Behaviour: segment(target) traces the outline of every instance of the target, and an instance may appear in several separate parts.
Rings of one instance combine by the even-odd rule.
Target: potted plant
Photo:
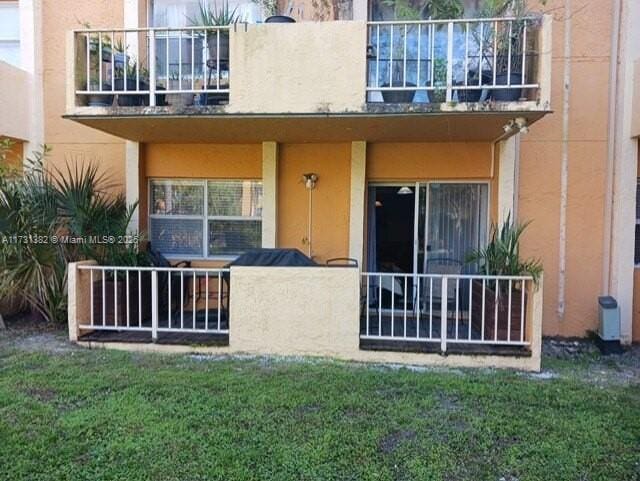
[[[405,73],[404,66],[405,62],[410,65],[415,64],[418,59],[417,44],[417,29],[407,29],[406,50],[405,52],[405,39],[401,36],[397,38],[393,28],[389,29],[384,28],[381,32],[380,45],[369,47],[372,53],[375,49],[388,49],[391,43],[391,35],[394,35],[393,42],[394,46],[393,59],[397,61],[390,65],[392,81],[384,83],[382,87],[386,88],[398,86],[402,86],[403,90],[385,90],[381,92],[384,101],[392,103],[412,103],[417,90],[404,88],[417,87],[417,79],[408,80],[414,70],[408,68]],[[464,7],[462,0],[382,0],[379,7],[379,11],[373,13],[374,18],[381,20],[415,21],[429,19],[451,19],[463,17]],[[436,90],[429,93],[430,102],[444,102],[446,95],[446,59],[436,59],[434,63],[434,84],[438,83]],[[375,55],[371,54],[369,58],[375,59]]]
[[[97,92],[106,92],[111,91],[111,84],[107,83],[103,81],[101,87],[97,73],[95,75],[92,73],[89,85],[89,90],[97,93],[86,95],[87,105],[93,107],[108,107],[113,104],[114,96],[111,94],[101,94]],[[102,87],[102,90],[99,88]]]
[[[114,80],[114,91],[119,92],[135,92],[138,90],[147,90],[149,86],[149,75],[147,69],[143,67],[138,67],[137,61],[131,60],[127,57],[124,63],[118,64],[115,71]],[[145,94],[125,93],[117,95],[117,104],[120,106],[143,106],[147,100]],[[125,86],[125,76],[126,78],[126,89]]]
[[[237,12],[237,7],[231,9],[227,0],[223,0],[220,8],[215,2],[212,8],[207,7],[203,2],[199,3],[199,12],[197,17],[188,19],[192,26],[215,27],[233,25],[241,20]],[[220,30],[218,51],[218,35],[207,35],[207,44],[209,52],[209,59],[215,66],[219,58],[221,64],[228,69],[229,53],[229,32]]]
[[[521,339],[521,319],[525,319],[527,300],[526,290],[524,294],[524,307],[521,300],[523,295],[522,291],[525,287],[522,282],[511,281],[511,325],[509,331],[509,282],[505,281],[499,282],[496,294],[496,282],[487,281],[483,284],[482,280],[474,279],[472,286],[472,327],[477,332],[482,332],[482,320],[484,316],[484,339],[513,340]],[[480,274],[490,276],[531,276],[535,285],[537,285],[543,270],[541,261],[532,258],[523,260],[520,256],[520,238],[529,223],[520,224],[512,223],[510,215],[501,226],[492,225],[490,239],[486,247],[470,253],[467,257],[467,262],[477,266]],[[525,322],[522,322],[522,328],[526,329]]]
[[[446,92],[447,60],[443,58],[436,58],[434,61],[433,77],[434,75],[434,90],[430,91],[429,96],[430,103],[442,103],[446,101]]]
[[[290,4],[287,10],[287,14],[279,13],[278,4],[278,0],[251,0],[261,7],[263,15],[265,18],[265,23],[296,23],[295,19],[289,15],[293,10],[293,6]]]
[[[510,26],[506,23],[499,24],[497,29],[485,29],[482,40],[483,50],[481,54],[483,61],[489,68],[482,72],[483,78],[487,77],[488,83],[493,83],[494,70],[496,85],[521,85],[523,73],[522,52],[527,46],[523,44],[525,19],[531,27],[531,14],[526,5],[526,0],[484,0],[480,12],[482,17],[488,18],[515,17]],[[522,88],[493,88],[491,94],[492,99],[498,101],[518,101],[523,95]],[[540,0],[544,6],[546,0]]]

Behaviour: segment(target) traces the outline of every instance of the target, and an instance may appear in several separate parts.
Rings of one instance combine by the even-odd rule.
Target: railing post
[[[149,41],[149,55],[148,59],[149,65],[149,106],[153,107],[156,106],[156,57],[155,30],[151,29],[150,28],[148,37]]]
[[[453,90],[452,86],[453,82],[453,52],[454,22],[448,22],[448,30],[447,57],[447,61],[446,84],[446,102],[451,102],[452,100]]]
[[[442,353],[446,353],[447,347],[447,322],[448,300],[448,281],[447,277],[442,277],[441,294],[441,349]]]
[[[152,340],[155,342],[158,338],[158,297],[157,299],[158,291],[158,272],[155,270],[151,270],[151,291],[152,313]]]

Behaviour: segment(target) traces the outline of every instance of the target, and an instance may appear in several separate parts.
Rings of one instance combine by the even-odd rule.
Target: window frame
[[[263,216],[237,216],[209,215],[208,210],[209,199],[208,195],[209,191],[208,186],[210,182],[253,182],[258,183],[263,187],[263,179],[253,178],[245,178],[241,179],[235,178],[212,178],[200,179],[178,178],[154,178],[148,178],[147,188],[148,216],[148,223],[149,239],[151,242],[151,225],[152,219],[200,220],[202,223],[202,235],[203,242],[202,251],[202,255],[198,256],[190,255],[166,254],[161,252],[164,257],[170,260],[215,260],[230,261],[235,259],[241,254],[231,255],[208,255],[209,251],[209,220],[249,221],[263,221]],[[161,183],[180,183],[190,185],[198,185],[203,187],[203,202],[204,202],[202,214],[182,214],[174,215],[168,214],[152,214],[153,205],[152,200],[152,185],[154,182]],[[262,247],[262,238],[259,246]],[[262,195],[264,199],[264,190]]]
[[[18,28],[17,37],[8,36],[3,36],[1,31],[0,34],[0,44],[5,45],[13,46],[17,46],[18,54],[18,61],[16,65],[12,63],[7,60],[0,59],[2,61],[9,64],[19,68],[21,67],[22,59],[22,44],[20,34],[20,28]],[[18,17],[18,21],[20,21],[20,17],[21,15],[19,1],[10,0],[12,1],[0,1],[0,11],[6,9],[15,8]]]

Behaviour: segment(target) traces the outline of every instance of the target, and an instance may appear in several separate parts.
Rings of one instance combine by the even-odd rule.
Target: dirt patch
[[[30,388],[24,391],[26,395],[39,401],[45,403],[49,403],[56,399],[58,394],[56,390],[49,388]]]
[[[79,347],[69,342],[67,337],[68,333],[62,326],[52,325],[27,320],[25,321],[15,321],[8,323],[8,328],[0,332],[0,349],[13,349],[30,352],[41,352],[53,354],[63,354],[80,349]]]
[[[381,439],[378,446],[378,450],[384,454],[390,454],[397,450],[404,443],[412,441],[416,439],[417,435],[415,431],[405,430],[398,430],[390,433]]]
[[[454,412],[459,411],[461,407],[459,400],[455,395],[451,395],[441,391],[439,391],[436,396],[440,403],[440,407],[446,412]]]
[[[547,339],[543,343],[543,365],[545,369],[538,375],[538,379],[573,378],[603,387],[614,385],[640,385],[640,345],[635,345],[628,348],[621,354],[602,355],[594,343],[586,340],[569,340]],[[556,363],[559,361],[571,361],[568,363]]]

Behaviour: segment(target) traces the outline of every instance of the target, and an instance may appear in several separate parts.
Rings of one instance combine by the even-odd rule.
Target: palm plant
[[[145,255],[138,252],[137,245],[108,242],[91,242],[91,236],[98,240],[111,236],[115,238],[126,235],[129,222],[136,205],[128,206],[122,195],[111,195],[108,190],[114,186],[99,171],[95,164],[77,158],[74,165],[68,163],[65,171],[44,167],[45,157],[49,150],[45,147],[29,160],[23,176],[0,176],[0,279],[0,298],[17,299],[23,307],[28,307],[49,321],[62,321],[66,320],[67,294],[67,263],[75,261],[89,259],[113,265],[143,265],[148,263]],[[67,242],[63,239],[80,239],[82,242]]]
[[[522,224],[513,223],[510,214],[502,225],[492,224],[491,229],[490,240],[486,247],[471,252],[467,257],[467,262],[478,266],[481,274],[493,276],[517,276],[528,275],[532,277],[535,284],[537,285],[543,270],[540,260],[535,258],[521,259],[520,254],[520,238],[530,222]]]
[[[199,4],[199,11],[197,17],[193,18],[188,18],[189,23],[194,26],[204,26],[208,27],[221,26],[226,26],[234,24],[241,20],[237,14],[238,7],[230,8],[228,0],[223,0],[220,8],[215,2],[211,8],[201,1]]]

